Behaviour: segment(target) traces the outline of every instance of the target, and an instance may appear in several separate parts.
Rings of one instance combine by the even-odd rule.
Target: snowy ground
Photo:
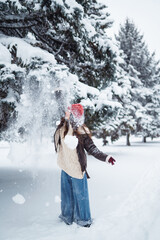
[[[3,142],[0,143],[0,240],[74,240],[72,239],[80,240],[84,239],[91,240],[160,240],[160,234],[160,153],[160,139],[146,143],[141,143],[141,140],[133,138],[131,147],[126,147],[122,139],[114,144],[104,148],[98,139],[96,142],[102,150],[114,156],[117,162],[115,166],[111,166],[97,160],[90,156],[88,158],[88,171],[92,179],[88,181],[89,187],[91,210],[94,223],[90,228],[86,228],[78,227],[75,223],[71,226],[66,225],[57,218],[60,212],[60,171],[56,164],[56,157],[54,153],[53,146],[49,143],[42,148],[37,148],[31,155],[25,144],[15,144],[11,146]]]

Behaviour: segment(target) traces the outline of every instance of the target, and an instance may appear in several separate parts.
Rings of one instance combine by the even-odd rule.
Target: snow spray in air
[[[71,74],[68,73],[68,69],[57,65],[55,67],[46,63],[40,66],[35,68],[26,73],[26,79],[24,79],[23,89],[23,93],[21,95],[20,101],[16,108],[17,112],[17,120],[12,126],[10,130],[11,137],[10,146],[10,152],[8,157],[12,160],[14,165],[23,165],[27,166],[38,167],[41,163],[43,156],[44,152],[47,152],[48,147],[51,143],[53,146],[53,136],[55,129],[56,125],[56,121],[60,119],[64,114],[65,111],[71,100],[71,95],[70,86],[72,82],[70,79]],[[54,153],[54,147],[52,147],[53,151]]]

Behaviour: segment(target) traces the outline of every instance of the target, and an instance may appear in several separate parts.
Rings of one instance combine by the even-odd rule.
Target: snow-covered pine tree
[[[30,31],[39,42],[34,43],[54,54],[55,58],[59,63],[63,63],[68,66],[73,73],[77,73],[81,82],[87,83],[89,85],[98,88],[104,88],[113,77],[115,69],[114,66],[114,54],[111,48],[105,31],[112,23],[108,16],[107,7],[99,3],[95,0],[85,1],[72,1],[72,6],[70,1],[66,0],[59,2],[58,0],[50,1],[39,0],[21,1],[8,0],[7,3],[1,2],[2,6],[1,7],[2,10],[0,24],[0,28],[2,32],[9,36],[26,37]]]
[[[122,49],[124,53],[125,54],[124,59],[127,64],[126,66],[131,65],[138,71],[140,70],[138,68],[141,63],[142,52],[145,46],[144,40],[143,39],[143,35],[141,34],[140,33],[134,23],[134,22],[127,18],[124,23],[124,25],[120,25],[120,29],[118,34],[116,37],[120,44],[120,49]]]
[[[126,135],[126,145],[131,145],[130,140],[130,135],[136,131],[136,118],[137,120],[136,114],[137,110],[142,106],[138,102],[138,97],[142,88],[142,84],[140,80],[139,79],[139,72],[135,69],[133,65],[130,64],[131,60],[132,52],[133,45],[135,40],[132,39],[132,34],[133,26],[129,26],[129,21],[127,18],[125,25],[126,26],[121,26],[119,33],[120,34],[116,37],[119,47],[121,51],[121,56],[124,61],[120,64],[120,72],[118,79],[123,82],[123,84],[127,90],[127,96],[126,93],[123,97],[122,105],[123,107],[119,113],[118,119],[119,119],[119,128],[120,135]],[[135,34],[135,39],[142,39],[137,37],[137,31]]]
[[[118,110],[121,106],[118,99],[113,96],[114,91],[112,87],[113,81],[116,85],[117,78],[116,77],[117,66],[119,61],[119,55],[117,46],[108,38],[107,33],[107,29],[111,26],[112,22],[109,17],[109,15],[107,7],[94,1],[78,1],[83,5],[84,9],[84,17],[83,24],[87,26],[87,30],[90,33],[84,34],[86,38],[84,48],[84,54],[80,50],[79,55],[80,64],[75,65],[75,72],[78,74],[80,81],[88,85],[95,87],[100,91],[98,95],[95,95],[95,98],[88,93],[88,97],[93,101],[89,102],[84,100],[80,100],[84,105],[89,107],[86,110],[86,121],[88,126],[93,130],[94,134],[98,137],[102,137],[105,145],[106,141],[107,143],[106,136],[111,136],[114,141],[117,137],[116,128],[117,130],[117,123],[115,117],[117,114]]]
[[[15,66],[17,65],[11,65],[11,55],[7,49],[0,43],[0,113],[1,111],[0,118],[0,133],[7,129],[11,123],[15,121],[16,119],[16,110],[15,110],[17,105],[20,101],[20,96],[22,93],[22,88],[24,77],[24,70],[20,67]]]
[[[118,114],[116,118],[117,122],[118,122],[116,132],[117,132],[119,136],[125,135],[126,137],[126,145],[130,146],[130,136],[135,130],[136,125],[135,118],[135,103],[132,102],[132,94],[131,96],[132,90],[132,80],[136,78],[136,72],[134,76],[135,77],[131,77],[123,68],[125,64],[123,61],[117,69],[117,81],[118,87],[114,88],[114,96],[117,100],[118,99],[121,104],[121,108],[119,108]],[[132,76],[133,76],[133,72],[132,71]],[[121,58],[123,55],[122,53],[122,55]]]
[[[64,1],[66,9],[66,13],[63,9],[63,14],[57,15],[58,21],[62,21],[63,16],[63,27],[59,23],[58,28],[59,35],[64,38],[63,42],[68,42],[67,47],[64,43],[61,47],[60,53],[62,56],[62,60],[65,56],[65,62],[69,68],[71,72],[75,74],[79,77],[79,81],[87,85],[94,87],[99,90],[105,89],[113,81],[116,68],[116,56],[115,52],[112,47],[112,42],[108,37],[106,33],[106,29],[111,26],[112,22],[109,17],[107,7],[95,1],[89,0],[91,1],[76,1],[75,5],[71,7],[69,3],[71,1]],[[86,108],[86,121],[89,127],[93,130],[95,125],[97,131],[97,126],[99,126],[99,131],[101,131],[100,128],[99,123],[103,121],[104,116],[109,115],[113,113],[114,109],[106,104],[101,105],[102,110],[96,108],[97,104],[95,100],[97,99],[97,93],[94,97],[94,91],[93,94],[88,93],[86,97],[76,94],[75,101],[81,101]],[[49,31],[52,37],[57,33],[57,29],[53,28],[54,29]],[[55,12],[55,4],[54,9],[51,4],[49,11]],[[52,25],[57,27],[56,23],[52,24]],[[104,111],[104,105],[106,105],[106,109]],[[107,109],[111,109],[108,112]],[[107,94],[106,97],[107,100]]]
[[[109,15],[106,7],[96,1],[71,1],[67,0],[59,1],[57,0],[53,1],[37,0],[33,1],[9,0],[6,2],[0,1],[1,14],[0,23],[0,31],[5,35],[23,38],[24,41],[34,47],[39,47],[54,55],[55,60],[60,64],[69,68],[69,71],[79,77],[80,82],[74,80],[74,93],[75,101],[83,101],[83,103],[88,109],[87,114],[92,113],[88,122],[90,127],[93,127],[93,119],[95,126],[107,117],[113,114],[115,108],[112,106],[111,101],[107,101],[107,96],[106,94],[105,103],[102,97],[103,103],[98,105],[103,109],[97,108],[98,102],[99,90],[105,89],[114,78],[117,60],[115,52],[112,47],[112,41],[107,37],[106,30],[112,22],[108,17]],[[31,62],[26,66],[20,57],[15,57],[12,61],[30,71]],[[17,46],[15,42],[14,49],[15,53],[11,56],[17,56]],[[7,49],[11,47],[6,44]],[[98,89],[97,90],[91,87],[92,86]],[[102,113],[97,115],[98,111]],[[86,89],[84,92],[84,85]],[[32,58],[32,64],[34,61]],[[35,59],[35,65],[37,60]]]
[[[8,37],[5,35],[1,35],[0,38],[1,48],[11,56],[7,63],[2,58],[1,70],[0,70],[2,86],[2,92],[5,98],[0,101],[2,105],[5,101],[9,105],[14,104],[13,112],[8,112],[8,115],[16,116],[16,123],[13,122],[11,117],[7,120],[11,127],[2,135],[9,140],[11,138],[15,140],[22,136],[22,140],[28,136],[36,136],[37,133],[39,137],[46,136],[52,136],[56,121],[64,114],[65,106],[63,105],[69,103],[70,91],[70,86],[74,84],[78,78],[69,72],[66,66],[58,64],[57,63],[53,55],[37,47],[34,47],[22,39],[14,37]],[[17,51],[13,51],[14,48]],[[24,48],[26,52],[23,52]],[[3,118],[4,114],[1,115]]]
[[[143,135],[143,136],[150,135],[149,132],[151,132],[152,121],[151,112],[147,110],[148,106],[151,106],[147,104],[152,102],[153,92],[153,88],[154,84],[153,81],[155,74],[155,69],[156,63],[152,54],[150,54],[144,41],[142,36],[138,30],[133,22],[127,18],[123,26],[121,24],[120,28],[119,33],[116,37],[119,43],[120,47],[124,53],[124,59],[126,63],[123,67],[130,77],[131,85],[131,92],[130,90],[131,98],[131,106],[133,106],[131,117],[137,125],[137,131]]]
[[[143,91],[142,96],[143,100],[142,105],[142,111],[140,111],[140,115],[138,119],[137,124],[138,131],[143,137],[143,142],[146,142],[146,138],[148,137],[155,138],[153,137],[158,137],[160,132],[160,123],[159,125],[160,119],[159,113],[160,99],[160,94],[159,90],[160,80],[160,69],[159,64],[160,63],[155,60],[154,54],[150,55],[149,56],[148,51],[146,51],[145,59],[147,64],[147,69],[144,68],[145,74],[147,71],[147,73],[142,80],[143,82]]]

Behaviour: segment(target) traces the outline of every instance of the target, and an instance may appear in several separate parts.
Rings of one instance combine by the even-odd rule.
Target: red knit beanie
[[[70,110],[73,115],[77,118],[81,118],[83,116],[84,110],[82,105],[80,104],[72,104],[69,108],[68,106],[68,110]]]

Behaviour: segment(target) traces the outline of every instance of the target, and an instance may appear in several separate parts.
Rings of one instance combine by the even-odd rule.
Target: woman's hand
[[[68,111],[66,111],[65,115],[65,119],[68,120],[70,119],[70,114],[72,114]]]
[[[116,161],[112,156],[108,155],[106,159],[106,162],[110,164],[114,165]]]
[[[116,161],[114,158],[110,157],[108,161],[108,163],[112,163],[110,164],[114,165]]]

